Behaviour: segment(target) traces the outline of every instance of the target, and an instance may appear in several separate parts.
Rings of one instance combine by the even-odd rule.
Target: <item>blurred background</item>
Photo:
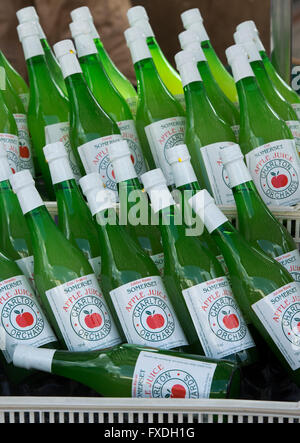
[[[16,12],[20,8],[32,5],[36,8],[40,17],[40,21],[51,45],[62,39],[71,37],[68,26],[70,22],[70,10],[85,5],[90,7],[97,28],[104,44],[111,57],[118,67],[131,81],[135,82],[135,77],[128,49],[124,41],[123,32],[128,26],[126,12],[130,6],[142,5],[146,8],[157,39],[162,49],[170,62],[174,65],[174,55],[180,50],[177,36],[183,29],[179,14],[190,8],[198,7],[204,19],[205,26],[215,49],[222,61],[226,64],[225,49],[233,43],[233,34],[237,24],[245,20],[254,20],[259,30],[262,41],[268,52],[270,48],[270,0],[0,0],[0,47],[12,64],[26,79],[27,75],[22,48],[18,40],[16,30],[17,23]],[[300,64],[300,0],[293,0],[293,34],[292,49],[293,61],[295,65]]]

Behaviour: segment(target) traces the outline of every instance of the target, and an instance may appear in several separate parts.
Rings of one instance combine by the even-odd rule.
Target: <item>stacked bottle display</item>
[[[1,52],[0,137],[0,344],[0,362],[10,382],[17,384],[48,372],[75,380],[105,396],[163,398],[239,398],[244,375],[265,360],[269,351],[289,378],[300,388],[299,332],[300,316],[300,260],[299,249],[292,236],[273,214],[274,206],[290,207],[300,203],[300,143],[299,98],[274,69],[263,47],[253,21],[240,23],[234,36],[235,44],[225,50],[229,69],[224,66],[214,50],[198,8],[185,11],[181,16],[184,29],[178,36],[181,48],[175,57],[176,71],[163,54],[144,8],[136,5],[127,12],[129,27],[124,34],[136,76],[137,88],[120,72],[105,50],[88,7],[80,7],[71,12],[70,30],[73,40],[63,40],[50,47],[34,7],[19,9],[17,32],[24,51],[29,80],[28,87]],[[225,206],[236,207],[238,228],[232,225],[221,210]],[[53,219],[45,203],[50,200],[57,203],[57,216]]]

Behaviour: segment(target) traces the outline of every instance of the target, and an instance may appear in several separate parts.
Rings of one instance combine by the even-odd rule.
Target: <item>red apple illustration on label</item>
[[[165,395],[165,398],[185,398],[186,396],[186,391],[185,387],[179,384],[174,384],[170,392],[169,388],[167,391],[169,392]]]
[[[14,311],[17,315],[16,319],[16,323],[22,328],[27,327],[32,325],[34,321],[34,319],[31,313],[27,312],[23,312],[23,308],[20,313],[18,310]]]
[[[155,314],[155,310],[151,313],[150,311],[146,311],[146,313],[148,316],[146,320],[147,325],[152,329],[157,329],[161,328],[164,324],[165,322],[164,317],[160,314]]]
[[[84,319],[86,325],[91,329],[101,326],[102,322],[102,318],[100,314],[98,313],[92,313],[92,311],[83,311],[86,315]]]
[[[131,160],[134,166],[135,163],[135,159],[133,155],[131,153],[130,158],[131,156]]]
[[[272,177],[271,182],[272,186],[275,188],[280,188],[285,187],[288,183],[288,177],[284,174],[279,174],[279,170],[277,173],[271,172]]]
[[[233,329],[238,327],[239,325],[239,321],[238,317],[234,314],[230,314],[230,312],[222,311],[222,314],[224,314],[223,322],[226,328],[229,329]]]
[[[112,176],[115,181],[115,174],[113,169],[112,171]]]
[[[26,159],[30,157],[30,152],[28,147],[24,145],[19,144],[21,145],[19,147],[20,157],[22,158],[26,158]]]

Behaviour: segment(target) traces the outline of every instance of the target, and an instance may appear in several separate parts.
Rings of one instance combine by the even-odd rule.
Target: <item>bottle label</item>
[[[204,162],[210,185],[215,201],[217,205],[234,205],[234,199],[233,194],[231,190],[228,176],[221,160],[220,153],[221,148],[227,146],[232,145],[234,142],[224,142],[222,143],[215,143],[205,146],[200,149],[202,157]]]
[[[139,355],[135,366],[132,383],[132,398],[139,398],[209,398],[214,375],[217,365],[214,363],[203,362],[191,359],[159,354],[152,352],[142,351]]]
[[[98,257],[92,258],[91,258],[88,260],[98,280],[99,280],[101,273],[101,258],[99,255]]]
[[[161,276],[163,276],[164,270],[164,253],[159,253],[151,256],[150,257],[153,261],[157,267],[159,271]]]
[[[292,282],[274,291],[267,296],[252,305],[252,308],[278,348],[288,363],[292,370],[297,370],[300,366],[300,284],[297,282]]]
[[[29,101],[29,93],[22,93],[18,94],[18,95],[20,99],[21,100],[26,112],[28,111]]]
[[[246,154],[246,162],[254,182],[261,196],[266,204],[284,206],[297,204],[300,200],[300,191],[299,184],[300,172],[299,159],[296,150],[294,140],[285,139],[272,142],[259,147]]]
[[[202,283],[201,283],[182,291],[187,306],[206,356],[219,359],[255,346],[241,313],[234,298],[228,281],[226,277],[219,277]]]
[[[71,145],[69,137],[69,122],[61,122],[54,124],[45,126],[45,134],[46,144],[50,143],[54,143],[59,141],[63,143],[67,152],[70,165],[72,171],[74,175],[74,177],[77,183],[81,177],[80,171],[75,158]]]
[[[16,263],[21,270],[22,272],[29,281],[32,287],[35,289],[34,270],[34,258],[33,256],[30,256],[16,260]]]
[[[30,345],[34,347],[39,347],[58,340],[55,336],[43,313],[27,280],[22,274],[5,280],[0,282],[0,320],[1,318],[0,330],[4,331],[5,340],[3,352],[5,359],[9,364],[12,360],[13,350],[15,345],[20,344]]]
[[[300,282],[300,256],[299,252],[296,248],[295,250],[289,252],[281,255],[281,256],[276,257],[276,260],[284,266],[292,276],[296,282]]]
[[[33,178],[35,175],[34,166],[33,162],[32,153],[32,148],[30,136],[28,128],[27,119],[26,115],[22,114],[13,114],[17,127],[18,131],[19,147],[19,152],[20,162],[19,166],[20,170],[25,169],[29,169]]]
[[[122,325],[124,333],[127,339],[128,343],[139,345],[145,345],[163,349],[169,349],[183,346],[188,344],[166,293],[161,277],[155,276],[140,279],[123,285],[109,292],[119,319]]]
[[[2,143],[7,153],[7,157],[9,165],[13,173],[20,171],[20,160],[19,145],[18,136],[11,134],[4,133],[0,133],[0,143]]]
[[[46,295],[67,347],[71,351],[87,351],[101,349],[113,346],[120,343],[120,338],[102,294],[94,273],[71,281],[46,291]]]
[[[134,118],[136,116],[137,106],[138,101],[138,97],[136,96],[132,97],[128,97],[126,100],[127,103]]]
[[[300,155],[300,121],[286,121],[287,126],[288,126],[292,133],[293,137],[294,137],[297,150],[297,151]]]
[[[108,146],[113,143],[123,140],[121,136],[117,134],[99,138],[86,143],[77,148],[87,174],[93,172],[98,172],[106,188],[117,192],[117,187],[114,175],[112,164],[109,157],[108,150]]]
[[[175,94],[174,96],[181,105],[182,106],[185,111],[186,109],[186,105],[185,98],[184,94]]]
[[[296,113],[298,118],[300,119],[300,103],[293,103],[292,106]]]
[[[176,145],[182,144],[184,143],[185,127],[185,117],[172,117],[150,124],[144,128],[153,157],[157,168],[161,168],[167,181],[167,185],[171,185],[174,184],[174,180],[171,167],[168,161],[167,155],[167,151]]]
[[[146,172],[146,168],[140,143],[137,133],[134,121],[132,120],[123,121],[117,122],[119,128],[123,139],[127,141],[129,148],[131,152],[131,158],[135,168],[136,173],[138,177]]]

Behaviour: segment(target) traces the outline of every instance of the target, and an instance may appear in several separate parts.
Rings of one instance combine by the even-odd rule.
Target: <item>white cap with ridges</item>
[[[35,187],[35,183],[33,178],[29,170],[23,170],[14,174],[10,178],[11,185],[18,198],[23,214],[25,214],[31,211],[40,206],[44,206],[44,203]]]
[[[94,24],[93,17],[91,13],[89,8],[87,6],[83,6],[72,10],[70,14],[73,21],[74,22],[85,20],[89,21],[90,27],[90,33],[91,31],[92,38],[99,38],[99,34]]]
[[[7,156],[7,152],[3,144],[4,143],[0,143],[0,182],[8,180],[11,176],[13,174],[8,162]]]
[[[203,24],[203,19],[200,12],[198,8],[193,8],[182,13],[181,16],[182,22],[185,29],[190,29],[195,32],[198,36],[200,40],[200,42],[209,40],[209,37],[207,33]]]
[[[247,54],[244,47],[241,45],[232,45],[225,51],[229,65],[231,66],[232,71],[235,82],[237,82],[242,79],[246,77],[254,77],[254,74],[249,62]]]
[[[187,50],[195,53],[196,61],[206,61],[206,57],[205,57],[198,35],[194,32],[189,29],[182,32],[178,35],[178,37],[180,44],[182,50]]]
[[[119,183],[126,180],[132,179],[137,177],[137,176],[131,157],[131,152],[129,148],[128,144],[126,140],[122,140],[118,142],[113,143],[108,146],[108,151],[110,160],[113,166],[115,177],[116,182]]]
[[[194,211],[200,218],[203,222],[207,229],[209,233],[213,232],[219,226],[228,221],[227,217],[223,213],[215,204],[214,200],[208,192],[208,191],[204,189],[195,194],[194,196],[189,199],[189,203]]]
[[[259,51],[265,51],[265,49],[259,36],[259,33],[254,21],[248,20],[250,21],[245,21],[241,23],[236,27],[236,31],[234,34],[234,39],[236,43],[242,43],[248,37],[246,36],[250,34],[254,40]]]
[[[31,6],[20,9],[16,13],[16,15],[18,20],[20,24],[28,22],[35,22],[37,25],[39,32],[39,36],[42,40],[46,38],[46,36],[41,26],[39,21],[39,17],[36,11],[35,7]]]
[[[189,51],[185,50],[177,53],[175,56],[176,67],[180,74],[183,87],[190,83],[197,81],[202,81],[198,68],[196,58],[194,52]]]
[[[39,30],[37,24],[33,22],[27,22],[21,24],[17,26],[17,31],[19,39],[22,44],[25,60],[40,55],[44,55],[44,51],[42,45],[40,41]]]
[[[250,63],[256,61],[261,61],[262,59],[260,54],[254,41],[252,40],[248,40],[241,44],[245,50],[246,53],[248,57],[248,59]]]
[[[78,21],[70,22],[69,27],[72,37],[73,38],[75,39],[78,35],[85,34],[89,34],[91,33],[90,22],[87,20],[82,20]]]
[[[74,39],[78,58],[83,57],[89,55],[96,54],[98,53],[94,40],[90,34],[81,34],[74,37]]]
[[[181,145],[177,145],[168,150],[167,159],[171,166],[173,175],[175,182],[176,187],[179,187],[189,183],[197,182],[197,178],[191,163],[191,157],[187,147],[184,143]]]
[[[69,39],[60,41],[53,46],[55,54],[60,64],[61,68],[64,78],[77,73],[83,73],[76,55],[76,51],[73,42]]]
[[[252,180],[251,175],[244,161],[244,157],[238,144],[231,144],[233,145],[224,146],[220,148],[220,157],[228,176],[229,180],[230,187],[232,188],[241,184]]]
[[[32,346],[19,344],[14,348],[13,357],[13,362],[14,366],[24,368],[28,370],[33,369],[51,373],[53,357],[56,351],[55,349],[50,349],[40,348]]]
[[[142,6],[134,6],[127,11],[127,15],[130,26],[136,26],[140,27],[143,31],[146,37],[153,37],[154,33],[151,26],[149,22],[149,18],[145,8]]]
[[[73,179],[75,178],[73,173],[69,162],[67,150],[62,142],[54,142],[46,145],[43,149],[44,154],[49,167],[52,181],[53,185],[64,181]]]
[[[143,174],[140,177],[144,186],[145,191],[148,193],[152,208],[155,213],[166,207],[172,206],[176,204],[168,188],[166,179],[163,174],[162,170],[158,168],[159,169],[154,169]]]
[[[104,187],[100,175],[96,172],[85,175],[79,181],[83,194],[87,197],[88,205],[93,216],[102,211],[116,206],[116,198],[114,192]]]
[[[139,61],[148,58],[152,58],[151,54],[146,41],[146,37],[141,28],[137,26],[132,27],[127,29],[124,33],[125,38],[128,46],[130,50],[133,63],[134,64]]]

